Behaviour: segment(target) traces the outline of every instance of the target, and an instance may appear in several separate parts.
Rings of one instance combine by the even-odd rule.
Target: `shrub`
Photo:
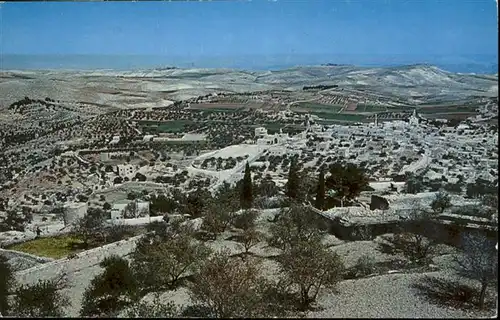
[[[260,213],[256,210],[246,209],[248,210],[244,210],[239,214],[234,216],[233,223],[234,227],[245,230],[249,229],[255,226],[255,223],[257,218],[259,214]]]
[[[375,267],[375,261],[373,257],[366,255],[364,255],[359,258],[358,259],[356,265],[356,275],[361,277],[369,275],[375,272],[376,268]]]

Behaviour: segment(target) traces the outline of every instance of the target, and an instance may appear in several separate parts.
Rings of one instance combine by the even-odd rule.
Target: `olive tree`
[[[437,213],[442,213],[447,209],[451,207],[451,199],[449,195],[441,191],[436,194],[435,198],[432,202],[431,205],[432,210]]]
[[[84,317],[95,316],[104,316],[108,317],[115,316],[126,306],[137,299],[137,290],[138,284],[130,268],[128,261],[118,256],[110,256],[103,260],[99,265],[106,270],[94,278],[84,293],[80,315]]]
[[[217,235],[224,232],[230,225],[235,217],[235,213],[234,208],[228,205],[224,202],[209,201],[205,207],[204,210],[202,229],[206,231],[211,234],[213,239],[216,239]]]
[[[248,259],[244,260],[232,258],[228,250],[223,250],[216,253],[208,260],[204,264],[193,282],[190,286],[190,292],[191,298],[194,303],[203,307],[209,311],[208,317],[228,318],[243,317],[247,318],[256,317],[277,316],[281,315],[281,309],[273,302],[274,297],[268,294],[268,288],[273,287],[270,283],[261,276],[261,272],[260,263],[254,259]]]
[[[144,301],[140,301],[133,303],[130,307],[125,310],[125,316],[129,318],[174,318],[179,316],[180,312],[174,303],[163,303],[160,299],[160,294],[155,294],[152,302],[148,302]]]
[[[18,317],[44,318],[47,317],[64,317],[64,308],[69,306],[69,298],[59,291],[65,287],[65,280],[63,276],[61,278],[49,280],[39,280],[36,284],[30,285],[22,285],[16,288],[13,293],[14,297],[10,313]]]
[[[209,255],[211,250],[202,243],[196,241],[193,237],[190,229],[179,224],[177,231],[169,230],[168,233],[160,236],[146,237],[139,242],[135,250],[132,254],[132,268],[136,277],[145,291],[151,291],[157,289],[167,289],[177,285],[179,279],[184,276],[197,272],[200,266]]]
[[[288,208],[282,208],[274,223],[269,228],[271,235],[268,239],[269,245],[282,249],[292,247],[297,243],[301,241],[307,241],[319,238],[320,236],[318,225],[318,217],[306,206],[292,202]]]
[[[463,253],[456,256],[455,260],[457,263],[457,270],[459,274],[468,278],[476,280],[480,283],[481,287],[479,301],[479,306],[482,307],[484,306],[486,292],[488,285],[495,283],[498,278],[498,256],[495,247],[496,241],[488,239],[481,231],[476,231],[463,236]]]
[[[14,283],[13,271],[11,266],[6,258],[2,255],[0,255],[0,315],[7,315],[9,310],[9,298],[8,300],[9,295]]]
[[[435,240],[425,236],[425,234],[430,234],[432,229],[436,228],[434,221],[436,217],[436,213],[422,208],[419,203],[414,202],[406,220],[406,225],[401,228],[400,232],[396,233],[392,239],[386,238],[386,240],[389,240],[389,244],[383,243],[378,244],[386,251],[399,252],[408,258],[413,262],[424,263],[428,257],[432,254],[436,245],[436,241]]]
[[[300,310],[305,310],[315,301],[321,288],[329,289],[333,289],[338,282],[342,277],[344,266],[340,257],[334,252],[325,247],[318,238],[310,240],[300,240],[293,246],[286,248],[283,254],[279,259],[281,265],[281,269],[284,274],[289,285],[297,287],[299,291]]]
[[[75,222],[73,226],[73,230],[83,241],[85,246],[89,245],[90,240],[103,230],[105,218],[105,213],[102,209],[96,208],[89,208],[86,215]]]

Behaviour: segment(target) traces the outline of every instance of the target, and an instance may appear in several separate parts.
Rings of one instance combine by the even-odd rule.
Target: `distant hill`
[[[21,99],[25,96],[77,101],[87,101],[105,104],[129,93],[130,83],[120,84],[124,79],[137,80],[136,86],[142,91],[168,93],[168,98],[176,100],[200,96],[215,92],[250,92],[272,90],[300,90],[322,86],[317,88],[335,88],[368,91],[391,97],[403,97],[407,100],[434,102],[459,100],[471,97],[498,97],[498,73],[488,75],[455,73],[443,70],[435,66],[422,64],[388,67],[362,67],[350,65],[297,66],[292,68],[269,71],[254,71],[231,69],[211,69],[173,68],[169,67],[145,70],[121,71],[106,70],[78,71],[49,70],[41,71],[0,71],[0,99],[8,104]],[[113,97],[106,93],[120,87],[123,92]],[[127,104],[126,99],[118,104]],[[130,97],[131,100],[138,100],[137,97]]]

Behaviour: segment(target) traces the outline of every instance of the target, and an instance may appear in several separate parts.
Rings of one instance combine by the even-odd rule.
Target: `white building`
[[[115,144],[119,142],[120,140],[120,136],[118,135],[114,136],[113,136],[112,140],[108,143],[110,144]]]
[[[117,165],[117,170],[119,175],[123,177],[129,177],[129,178],[135,174],[136,168],[132,165],[127,164],[123,165]]]
[[[65,226],[70,225],[74,223],[79,219],[83,218],[87,213],[88,207],[87,203],[69,203],[65,205],[64,204],[63,218]]]
[[[100,160],[103,161],[108,161],[109,159],[109,153],[107,152],[101,152],[100,155]]]
[[[267,130],[266,128],[262,127],[259,127],[255,128],[255,133],[254,133],[256,138],[259,139],[257,138],[262,138],[268,135]]]
[[[150,206],[149,202],[139,201],[126,201],[118,203],[114,203],[111,209],[111,217],[112,221],[117,220],[124,219],[124,214],[126,209],[129,204],[134,203],[136,204],[135,218],[149,216],[149,206]]]
[[[287,154],[287,148],[283,146],[273,146],[268,149],[269,151],[269,155],[276,156],[281,156],[285,154]]]
[[[317,133],[322,132],[323,127],[321,125],[315,124],[311,126],[310,127],[311,131]]]
[[[320,142],[317,147],[317,150],[320,151],[328,150],[330,147],[330,142],[328,141],[322,141],[324,142]]]

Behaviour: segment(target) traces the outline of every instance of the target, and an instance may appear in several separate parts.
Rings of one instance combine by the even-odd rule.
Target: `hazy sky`
[[[1,3],[1,46],[3,54],[133,54],[210,56],[215,55],[268,54],[409,54],[428,55],[497,54],[497,11],[495,0],[349,0],[295,0],[283,1],[254,0],[250,1],[169,2],[91,2],[61,3],[47,2]]]

